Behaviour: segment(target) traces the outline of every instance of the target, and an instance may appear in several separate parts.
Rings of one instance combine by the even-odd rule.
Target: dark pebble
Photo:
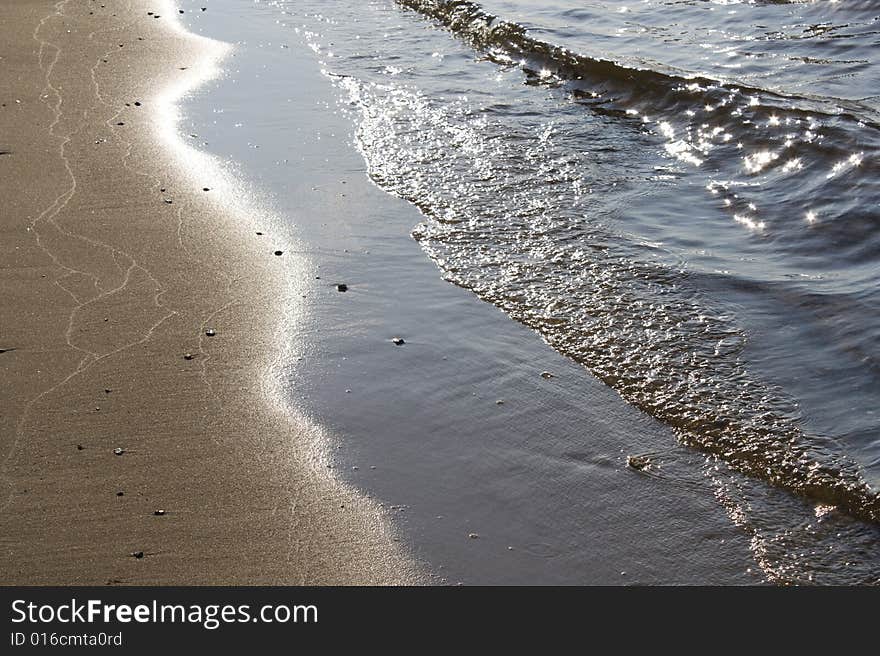
[[[153,514],[155,516],[164,516],[166,513],[166,511],[162,509],[158,509],[160,510],[155,510]]]
[[[124,492],[122,491],[118,491],[116,494],[117,497],[121,497],[124,496]]]
[[[205,192],[210,191],[210,188],[206,187],[204,187],[201,189]]]
[[[141,102],[137,101],[133,102],[134,106],[139,106],[137,107],[141,106]]]
[[[137,551],[135,552],[130,553],[130,556],[136,559],[141,559],[145,556],[143,551]]]
[[[274,253],[275,256],[279,256],[283,255],[283,251],[279,250],[274,251]]]
[[[263,236],[264,233],[260,231],[256,231],[258,232],[254,233],[258,236]]]
[[[345,292],[349,289],[348,288],[347,284],[341,283],[336,285],[336,287],[337,291],[341,292]]]
[[[118,447],[113,450],[114,455],[120,456],[124,454],[125,450],[121,448]]]
[[[216,335],[216,333],[214,329],[208,329],[205,331],[205,335],[209,337],[212,337]]]
[[[651,462],[647,456],[633,455],[627,457],[627,465],[632,468],[638,471],[643,471],[650,468]]]
[[[117,122],[116,126],[122,126],[126,124],[123,122]]]
[[[394,344],[399,346],[405,344],[405,340],[403,338],[399,337],[395,337],[390,340],[394,343]]]
[[[80,444],[77,444],[76,446],[77,450],[83,450],[84,448],[84,446]]]
[[[192,355],[193,354],[187,353],[183,356],[185,360],[191,360],[195,357]]]

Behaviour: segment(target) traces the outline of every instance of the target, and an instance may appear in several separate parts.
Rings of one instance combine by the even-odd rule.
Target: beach
[[[172,113],[175,96],[202,83],[229,49],[224,45],[188,34],[174,20],[176,9],[166,2],[57,2],[13,0],[2,7],[0,150],[2,258],[0,321],[2,499],[0,503],[0,570],[5,584],[385,584],[417,581],[417,568],[401,554],[377,505],[333,477],[323,454],[320,432],[280,408],[272,388],[272,369],[279,352],[278,331],[298,262],[273,240],[270,218],[242,210],[245,192],[203,160],[187,159],[185,146],[176,147]]]
[[[0,583],[150,585],[641,585],[872,584],[878,582],[877,322],[875,204],[878,188],[873,15],[868,8],[808,3],[740,3],[722,16],[713,3],[681,2],[682,21],[669,26],[664,3],[401,0],[391,2],[251,0],[10,0],[0,7],[0,429]],[[842,53],[821,58],[830,40]]]

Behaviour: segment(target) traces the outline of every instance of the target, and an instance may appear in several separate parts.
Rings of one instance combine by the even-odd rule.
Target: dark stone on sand
[[[213,329],[208,329],[205,331],[205,335],[209,337],[212,337],[216,335],[216,331]]]
[[[187,353],[183,356],[185,360],[191,360],[195,357],[192,355],[193,354]]]
[[[76,445],[77,450],[84,450],[85,447],[83,445],[79,444]]]
[[[256,234],[258,236],[263,236],[264,233],[260,231],[256,231],[255,235]]]
[[[183,14],[185,13],[184,10],[180,9],[182,10],[178,10],[179,14]]]
[[[210,191],[210,188],[206,187],[204,187],[201,189],[205,192]]]
[[[118,456],[122,456],[125,452],[125,450],[119,447],[113,449],[113,451],[114,455]]]
[[[337,291],[341,292],[345,292],[349,289],[348,288],[347,284],[343,283],[341,283],[336,285],[336,287]]]
[[[109,388],[105,388],[104,390],[105,394],[109,394],[113,391]]]
[[[274,253],[275,256],[279,256],[283,255],[283,251],[279,250],[274,251]]]
[[[550,379],[555,378],[554,374],[550,372],[545,371],[541,373],[541,377],[545,379]]]
[[[154,516],[164,516],[166,513],[166,511],[162,509],[157,509],[159,510],[155,510],[153,513]]]
[[[134,106],[139,106],[137,107],[141,106],[141,102],[137,101],[133,102]]]
[[[123,122],[117,122],[116,125],[119,126],[123,126],[126,124]]]
[[[172,204],[172,201],[173,200],[165,198],[167,199],[163,199],[166,204]]]
[[[647,456],[639,455],[632,455],[627,457],[627,465],[632,468],[638,471],[643,471],[650,468],[651,460]]]
[[[117,497],[121,497],[124,496],[124,492],[122,491],[117,491],[116,494]]]
[[[3,348],[5,349],[0,349],[0,354],[11,352],[16,350],[16,348]]]
[[[403,345],[405,344],[405,340],[403,338],[399,337],[395,337],[391,339],[392,343],[393,343],[398,346]]]
[[[478,539],[480,536],[476,533],[469,533],[468,537],[471,539]]]
[[[142,551],[137,551],[129,554],[132,557],[136,559],[140,559],[144,558],[144,552]]]

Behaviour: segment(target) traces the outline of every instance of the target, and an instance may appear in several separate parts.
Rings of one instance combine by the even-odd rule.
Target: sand
[[[322,434],[283,408],[273,387],[285,321],[290,321],[298,272],[296,254],[273,237],[271,218],[256,210],[238,182],[190,151],[173,134],[173,97],[211,74],[225,47],[179,29],[166,2],[4,0],[0,12],[0,379],[0,584],[370,584],[417,582],[417,567],[403,554],[378,506],[335,479],[327,465]]]

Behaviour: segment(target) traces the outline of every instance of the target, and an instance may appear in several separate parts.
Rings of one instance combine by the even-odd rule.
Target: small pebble
[[[275,256],[279,256],[283,255],[283,251],[279,250],[274,251],[274,253]]]
[[[403,338],[399,337],[395,337],[391,339],[392,343],[399,346],[405,344],[405,340]]]
[[[134,106],[140,107],[142,103],[138,101],[133,102]]]
[[[121,448],[117,447],[118,448],[114,448],[113,452],[115,455],[120,456],[124,454],[125,450]]]
[[[263,236],[264,233],[260,231],[258,231],[257,230],[256,235],[261,236]]]
[[[205,335],[209,337],[212,337],[216,335],[216,333],[214,329],[208,329],[205,331]]]
[[[210,191],[210,188],[206,187],[204,187],[201,189],[205,192]]]
[[[113,391],[109,388],[105,388],[104,390],[105,394],[109,394]]]
[[[122,491],[117,491],[116,495],[117,497],[121,497],[124,496],[124,492]]]
[[[164,516],[166,513],[167,512],[163,509],[157,509],[159,510],[155,510],[153,514],[155,516]]]
[[[347,284],[343,283],[341,283],[336,285],[336,287],[337,291],[341,292],[345,292],[349,289],[348,288]]]
[[[552,372],[545,371],[541,373],[541,377],[545,379],[548,379],[555,378],[555,376]]]
[[[643,471],[650,468],[651,462],[647,456],[633,455],[627,457],[627,465],[632,468],[638,471]]]
[[[143,551],[137,551],[135,552],[130,553],[130,556],[136,559],[141,559],[145,556]]]
[[[478,539],[480,536],[476,533],[469,533],[468,537],[471,539]]]
[[[504,405],[504,401],[503,399],[499,399],[494,402],[498,405]]]
[[[195,357],[190,353],[187,353],[183,356],[185,360],[191,360]]]
[[[77,450],[84,450],[84,446],[80,444],[77,444],[76,446]]]

